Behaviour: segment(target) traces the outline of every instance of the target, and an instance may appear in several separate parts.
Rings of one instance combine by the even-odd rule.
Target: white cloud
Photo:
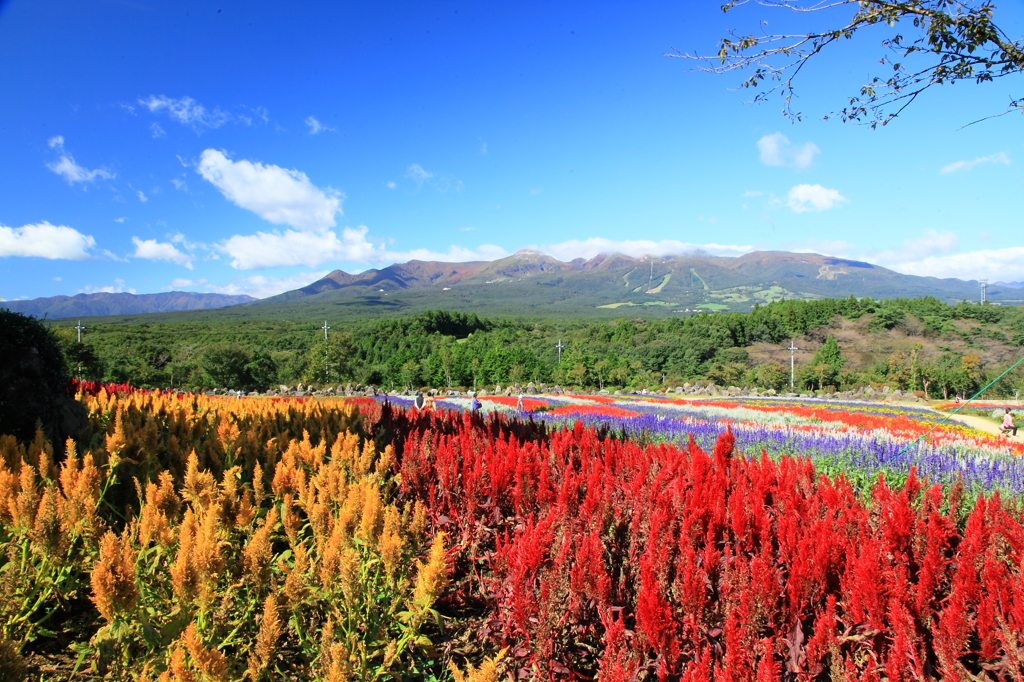
[[[132,241],[137,248],[131,257],[153,260],[162,260],[171,262],[189,269],[193,269],[193,256],[180,251],[172,244],[168,242],[159,242],[155,239],[143,240],[133,236]]]
[[[445,193],[452,189],[456,191],[461,192],[464,188],[464,183],[461,181],[446,175],[440,175],[426,170],[419,164],[414,163],[407,167],[404,176],[413,180],[416,184],[418,188],[422,188],[425,183],[429,183],[432,188],[441,193]]]
[[[416,163],[409,165],[406,171],[405,176],[414,180],[418,187],[422,187],[423,183],[435,176],[434,174],[427,171],[420,165]]]
[[[52,277],[53,281],[62,281],[62,277],[58,276]]]
[[[182,278],[176,278],[171,281],[169,289],[178,289],[192,287],[196,287],[206,283],[206,279],[193,280]]]
[[[650,240],[623,240],[619,241],[598,237],[594,237],[584,240],[570,240],[558,243],[531,247],[563,261],[569,261],[576,258],[590,259],[602,253],[606,254],[617,253],[636,258],[644,256],[662,257],[692,253],[698,251],[720,256],[738,256],[756,250],[752,245],[726,245],[714,243],[698,244],[673,240],[654,241]]]
[[[148,98],[138,100],[139,104],[148,108],[150,112],[156,113],[165,112],[173,120],[191,127],[197,131],[204,128],[214,129],[234,120],[234,117],[218,108],[211,110],[207,109],[192,98],[187,96],[175,99],[162,95],[152,95]]]
[[[869,262],[906,274],[944,278],[955,278],[967,280],[987,278],[991,281],[1019,281],[1024,270],[1024,247],[1016,246],[960,252],[961,241],[953,231],[928,229],[917,237],[905,240],[901,246],[891,249],[860,248],[846,241],[804,242],[798,245],[788,245],[792,250],[813,252]]]
[[[99,287],[91,285],[87,285],[84,289],[79,290],[79,293],[85,293],[89,294],[94,293],[126,293],[135,294],[137,289],[124,287],[125,281],[122,279],[114,279],[114,285],[110,285]]]
[[[386,186],[390,189],[395,189],[397,184],[393,181],[387,181]]]
[[[61,135],[48,139],[48,146],[58,152],[59,156],[57,160],[45,165],[51,171],[65,178],[70,185],[76,182],[91,182],[97,178],[113,179],[116,175],[103,169],[89,170],[77,164],[71,154],[64,150],[64,139]]]
[[[788,195],[788,204],[793,211],[797,213],[828,210],[847,200],[836,189],[829,189],[817,184],[813,185],[801,184],[790,189]]]
[[[16,228],[0,225],[0,257],[16,256],[21,257],[38,257],[52,259],[85,260],[93,256],[88,252],[97,244],[92,236],[83,234],[68,226],[55,226],[45,221],[37,224],[31,224]]]
[[[846,240],[809,240],[783,245],[788,249],[795,252],[810,252],[865,261],[901,271],[905,264],[937,256],[952,254],[960,249],[960,239],[953,231],[929,229],[922,232],[920,236],[906,239],[899,247],[888,249],[868,248],[859,247]]]
[[[216,285],[207,283],[203,280],[198,281],[204,289],[211,292],[232,295],[248,295],[257,298],[264,298],[306,286],[324,277],[330,271],[312,271],[290,276],[277,278],[260,275],[241,277],[226,285]]]
[[[125,217],[114,218],[114,222],[121,223],[123,223],[128,219]]]
[[[244,270],[283,266],[315,266],[327,261],[334,260],[361,262],[376,261],[381,251],[366,239],[368,228],[361,226],[357,228],[343,228],[341,240],[332,230],[310,231],[258,232],[254,235],[235,235],[218,244],[216,248],[231,257],[230,266]]]
[[[450,262],[487,261],[499,259],[511,255],[508,251],[501,247],[494,245],[486,244],[473,249],[452,245],[444,252],[438,252],[427,249],[415,249],[408,251],[386,251],[377,259],[379,263],[392,262],[405,262],[411,260]]]
[[[974,279],[987,278],[991,281],[1020,281],[1024,268],[1024,247],[1015,246],[997,249],[991,249],[929,257],[893,266],[893,269],[909,274],[942,277],[954,277],[962,279]]]
[[[764,136],[758,140],[757,144],[761,161],[767,165],[779,167],[789,167],[801,170],[808,168],[813,162],[815,155],[820,154],[820,149],[812,142],[808,142],[801,145],[794,144],[784,135],[780,131],[772,134]]]
[[[305,122],[309,129],[310,134],[316,135],[322,132],[332,132],[337,130],[322,123],[312,115],[305,119]]]
[[[171,181],[175,188],[180,191],[187,191],[188,189],[187,183],[184,179],[176,178],[172,178]]]
[[[809,241],[784,246],[794,251],[805,251],[869,262],[906,274],[944,278],[957,278],[967,280],[987,278],[991,281],[1019,281],[1024,270],[1024,247],[1016,246],[997,249],[984,249],[960,253],[961,242],[957,234],[948,230],[928,229],[916,237],[907,239],[898,247],[890,249],[863,248],[846,241]]]
[[[149,200],[148,199],[145,194],[141,190],[137,190],[137,195],[140,202],[145,203]]]
[[[312,184],[305,174],[297,170],[245,160],[232,161],[221,151],[207,148],[201,155],[197,170],[200,175],[219,189],[228,200],[272,223],[289,225],[298,229],[323,231],[336,225],[335,215],[341,212],[341,205],[344,195],[330,188],[321,189]]]
[[[764,192],[757,190],[751,190],[745,191],[742,195],[742,197],[747,198],[753,198],[763,196]]]
[[[976,165],[987,163],[997,163],[1007,165],[1012,164],[1006,152],[1000,152],[988,156],[976,158],[972,161],[968,161],[962,160],[951,163],[943,167],[940,171],[941,174],[947,174],[962,170],[970,171]]]
[[[166,138],[166,133],[159,123],[153,122],[150,127],[152,136],[154,139]]]
[[[481,142],[480,153],[482,155],[488,155],[488,146],[486,142]]]

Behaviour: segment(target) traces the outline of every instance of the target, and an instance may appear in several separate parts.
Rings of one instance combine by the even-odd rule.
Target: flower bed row
[[[664,439],[610,437],[609,416],[539,419],[445,409],[414,411],[368,399],[283,402],[137,393],[120,395],[102,391],[86,399],[92,433],[60,463],[42,438],[27,448],[0,437],[0,649],[50,657],[69,640],[81,662],[74,675],[167,680],[368,679],[579,680],[810,680],[1021,679],[1024,675],[1024,523],[1019,506],[985,494],[967,501],[963,485],[925,485],[913,470],[896,486],[879,477],[866,500],[847,476],[825,477],[808,458],[738,451],[746,423],[672,421],[695,434]],[[814,426],[801,416],[798,424],[766,424],[766,432],[796,433]],[[73,657],[62,676],[72,677]]]

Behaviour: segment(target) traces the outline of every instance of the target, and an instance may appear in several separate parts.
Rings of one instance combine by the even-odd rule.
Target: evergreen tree
[[[838,344],[834,337],[829,335],[822,347],[815,354],[811,362],[812,374],[818,381],[819,390],[823,389],[825,385],[835,386],[839,374],[845,362]]]

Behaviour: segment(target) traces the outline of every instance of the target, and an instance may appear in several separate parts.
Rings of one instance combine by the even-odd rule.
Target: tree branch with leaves
[[[1024,71],[1024,41],[1013,39],[994,22],[995,5],[990,1],[941,0],[732,0],[721,7],[725,13],[752,2],[767,8],[802,13],[819,13],[831,20],[849,9],[844,19],[832,22],[832,27],[805,33],[770,33],[767,21],[760,21],[760,32],[741,35],[733,31],[720,41],[717,55],[701,55],[675,51],[665,56],[694,60],[703,64],[695,70],[714,73],[749,72],[741,86],[756,91],[754,102],[763,101],[777,92],[784,98],[784,116],[799,121],[804,115],[794,108],[795,82],[807,64],[842,40],[852,39],[871,28],[881,26],[891,29],[881,43],[882,55],[878,63],[888,73],[870,78],[842,109],[825,116],[877,126],[889,124],[924,92],[934,86],[966,81],[983,83]],[[988,118],[1024,109],[1024,97],[1011,97],[1005,111]],[[911,28],[907,35],[900,29]]]

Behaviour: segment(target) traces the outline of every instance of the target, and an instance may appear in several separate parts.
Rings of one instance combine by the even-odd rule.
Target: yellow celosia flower
[[[417,610],[421,612],[430,608],[446,587],[448,582],[444,533],[438,533],[432,543],[429,556],[427,562],[419,562],[413,593],[412,601]]]
[[[471,665],[468,665],[465,673],[461,672],[450,660],[448,664],[454,678],[456,682],[495,682],[499,679],[498,670],[500,664],[507,652],[507,648],[501,650],[493,657],[484,660],[479,667],[475,668]]]

